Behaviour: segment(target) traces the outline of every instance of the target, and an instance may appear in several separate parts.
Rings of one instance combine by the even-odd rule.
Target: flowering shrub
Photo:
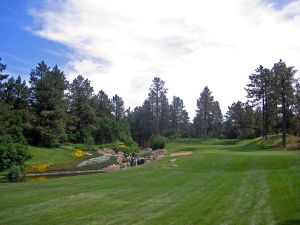
[[[125,149],[126,147],[126,145],[124,144],[119,144],[119,146],[121,149]]]
[[[77,158],[80,158],[84,156],[85,155],[84,151],[78,149],[76,150],[75,151],[73,155]]]
[[[26,172],[29,173],[41,173],[46,172],[48,168],[51,165],[46,163],[42,163],[40,164],[30,164],[26,166]]]

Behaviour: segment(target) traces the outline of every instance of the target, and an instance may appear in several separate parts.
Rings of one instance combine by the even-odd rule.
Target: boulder
[[[114,150],[110,148],[104,148],[100,149],[97,151],[98,153],[103,155],[107,154],[114,155],[116,154]]]
[[[103,170],[106,172],[112,172],[117,170],[121,167],[119,165],[113,164],[111,165],[110,165],[104,168]]]

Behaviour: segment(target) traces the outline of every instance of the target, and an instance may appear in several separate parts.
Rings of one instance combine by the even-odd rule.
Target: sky
[[[246,100],[245,86],[249,81],[248,77],[260,65],[270,68],[281,59],[289,66],[300,68],[300,0],[279,1],[265,0],[212,0],[208,1],[200,0],[126,0],[26,0],[0,0],[0,55],[3,63],[7,64],[7,72],[13,76],[21,75],[23,79],[28,80],[31,69],[35,68],[38,62],[43,60],[50,66],[58,65],[65,73],[66,77],[70,81],[80,74],[89,79],[96,93],[102,89],[111,97],[116,93],[122,97],[127,107],[133,108],[142,104],[147,97],[153,78],[158,77],[165,81],[170,102],[174,95],[182,98],[191,119],[195,115],[196,101],[205,86],[209,87],[215,100],[219,101],[223,114],[233,102]]]

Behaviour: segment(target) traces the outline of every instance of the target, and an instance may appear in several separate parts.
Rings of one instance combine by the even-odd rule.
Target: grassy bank
[[[174,157],[169,156],[145,165],[109,174],[94,174],[23,183],[10,183],[0,184],[1,199],[0,204],[0,224],[180,224],[263,224],[288,225],[300,223],[300,151],[294,150],[285,150],[275,147],[264,148],[259,139],[250,141],[231,141],[215,140],[184,141],[167,145],[168,155],[173,152],[185,150],[192,151],[193,154]]]

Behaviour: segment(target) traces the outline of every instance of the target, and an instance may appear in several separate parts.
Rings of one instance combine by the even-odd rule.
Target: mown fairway
[[[252,141],[212,141],[200,142],[172,144],[167,145],[168,154],[181,150],[194,151],[191,155],[172,157],[167,157],[149,164],[109,174],[96,174],[21,183],[4,183],[0,184],[1,199],[0,204],[0,224],[145,224],[212,224],[235,225],[246,224],[289,225],[300,224],[300,151],[273,149],[261,149]],[[176,158],[175,162],[169,161]]]

